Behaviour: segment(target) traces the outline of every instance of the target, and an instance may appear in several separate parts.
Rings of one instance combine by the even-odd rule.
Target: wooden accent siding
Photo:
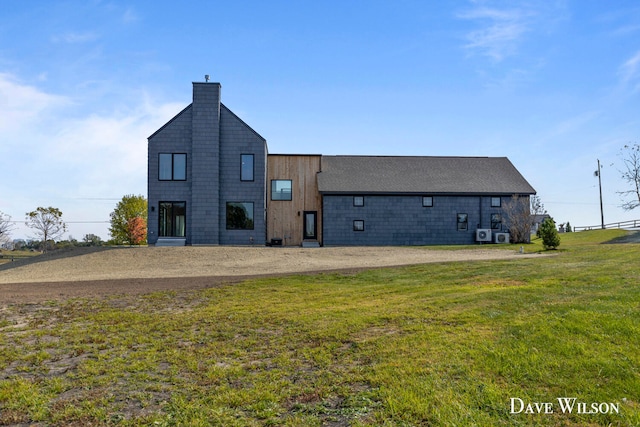
[[[322,243],[322,200],[318,191],[317,180],[317,174],[321,169],[321,155],[273,155],[269,154],[267,164],[267,241],[276,238],[282,239],[283,245],[301,245],[303,240],[303,224],[305,211],[317,211],[317,241]],[[292,180],[292,201],[271,200],[271,180]]]

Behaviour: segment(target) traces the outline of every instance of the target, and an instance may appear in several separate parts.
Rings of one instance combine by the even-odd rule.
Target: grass
[[[0,258],[0,265],[12,262],[21,259],[30,258],[41,255],[40,252],[24,250],[18,250],[12,251],[2,250],[0,253],[1,257]]]
[[[601,243],[621,235],[619,230],[607,230],[565,234],[556,255],[505,261],[459,262],[366,271],[355,274],[324,274],[255,280],[204,290],[64,301],[37,305],[10,305],[0,312],[0,424],[89,425],[352,426],[450,426],[473,425],[640,426],[640,244],[608,245]],[[619,404],[619,414],[562,414],[555,399],[572,396],[583,402],[609,402]],[[526,402],[555,402],[554,414],[510,414],[509,399],[517,397]],[[525,246],[526,253],[542,250],[539,241]]]

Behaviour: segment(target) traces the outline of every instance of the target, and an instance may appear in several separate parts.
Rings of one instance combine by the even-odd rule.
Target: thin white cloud
[[[611,34],[614,36],[618,37],[620,36],[624,37],[625,36],[629,36],[633,35],[639,31],[640,31],[640,25],[639,25],[631,24],[633,25],[628,25],[622,26],[613,30]]]
[[[70,104],[70,100],[61,96],[45,93],[32,86],[21,82],[11,75],[4,73],[0,73],[0,132],[6,135],[10,134],[31,124],[41,115],[48,111],[52,111],[63,107]]]
[[[530,29],[530,20],[534,14],[525,8],[516,8],[502,9],[482,4],[456,15],[460,19],[477,22],[480,28],[469,32],[465,38],[469,41],[464,47],[472,51],[478,51],[482,54],[488,56],[496,61],[501,61],[506,57],[515,53],[519,42]]]
[[[122,16],[122,22],[126,24],[133,23],[139,20],[138,16],[135,11],[132,7],[128,7],[125,11]]]
[[[627,85],[635,85],[635,89],[638,89],[638,81],[640,77],[640,50],[639,50],[619,67],[619,74],[622,84]]]
[[[93,41],[98,39],[98,34],[94,32],[68,32],[61,34],[55,35],[51,37],[52,42],[56,43],[77,44],[85,43]]]
[[[92,110],[92,105],[46,93],[34,86],[27,85],[6,74],[0,74],[0,132],[2,139],[0,146],[0,167],[5,177],[0,183],[0,210],[18,220],[24,218],[24,213],[38,206],[49,205],[62,208],[67,220],[84,221],[107,220],[116,202],[96,202],[91,199],[119,198],[126,194],[146,194],[147,137],[183,108],[183,104],[157,102],[142,94],[131,103],[110,107],[100,114]],[[82,236],[82,232],[75,230],[73,235]],[[25,234],[16,232],[16,237]],[[108,236],[101,232],[103,238]]]
[[[582,130],[590,123],[601,116],[601,111],[587,111],[572,117],[566,118],[556,124],[551,130],[550,135],[556,137],[574,133]]]

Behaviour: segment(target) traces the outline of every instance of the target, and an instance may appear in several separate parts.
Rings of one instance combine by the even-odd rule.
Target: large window
[[[159,233],[160,237],[185,237],[186,225],[186,202],[160,202],[159,207]]]
[[[271,200],[279,200],[292,201],[292,180],[271,180]]]
[[[159,180],[186,180],[187,155],[183,153],[159,153]]]
[[[241,181],[254,181],[254,154],[241,154],[241,178],[240,176]]]
[[[468,230],[468,214],[464,213],[458,213],[457,216],[457,230],[460,231],[464,231]]]
[[[254,230],[254,204],[251,202],[226,202],[226,228],[230,230]]]

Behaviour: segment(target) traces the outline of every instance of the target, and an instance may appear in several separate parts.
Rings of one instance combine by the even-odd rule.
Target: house
[[[274,244],[311,246],[326,245],[401,245],[468,244],[508,230],[502,207],[514,194],[528,198],[536,192],[506,157],[362,156],[329,156],[318,154],[269,154],[266,140],[221,103],[221,87],[220,83],[194,82],[193,87],[193,102],[148,138],[148,243],[159,245],[227,245]]]

